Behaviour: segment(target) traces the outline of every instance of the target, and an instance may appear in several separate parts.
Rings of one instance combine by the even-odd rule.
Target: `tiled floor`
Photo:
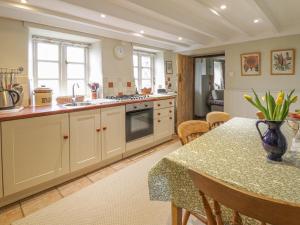
[[[17,220],[51,204],[73,193],[78,191],[87,186],[102,179],[107,176],[111,175],[117,171],[126,167],[148,156],[153,153],[158,151],[175,142],[179,140],[175,135],[173,140],[167,142],[155,147],[120,161],[99,170],[77,179],[45,191],[29,197],[20,201],[5,207],[0,208],[0,225],[10,225],[13,221]]]

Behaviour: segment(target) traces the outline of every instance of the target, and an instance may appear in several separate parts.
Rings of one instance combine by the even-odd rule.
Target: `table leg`
[[[172,225],[182,225],[182,208],[177,207],[172,201],[171,207],[172,215]]]

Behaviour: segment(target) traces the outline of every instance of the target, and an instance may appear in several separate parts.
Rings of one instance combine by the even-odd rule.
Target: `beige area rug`
[[[49,206],[13,223],[13,225],[170,225],[170,202],[157,202],[149,200],[147,179],[148,173],[152,166],[164,156],[180,147],[180,143],[176,142],[162,150],[99,181]],[[189,225],[199,225],[192,219]]]

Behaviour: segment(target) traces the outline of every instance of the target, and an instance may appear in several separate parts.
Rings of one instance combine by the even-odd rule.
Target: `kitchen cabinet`
[[[55,115],[39,117],[2,122],[2,146],[3,168],[3,176],[4,196],[6,196],[36,185],[40,184],[68,173],[69,171],[69,123],[68,114],[58,114],[60,115]]]
[[[101,109],[102,136],[102,158],[103,160],[108,159],[121,154],[125,152],[126,139],[125,138],[125,106],[117,106],[119,107],[115,107],[105,108]]]
[[[158,140],[167,138],[172,136],[174,132],[174,107],[172,106],[173,107],[160,108],[156,108],[154,111],[154,140],[156,141]],[[173,105],[174,103],[173,101],[171,105],[169,102],[163,102],[162,103],[158,103],[156,104],[162,106]]]
[[[92,110],[76,112],[70,113],[70,165],[71,171],[75,171],[96,163],[101,161],[101,134],[100,113],[100,109],[98,110]]]

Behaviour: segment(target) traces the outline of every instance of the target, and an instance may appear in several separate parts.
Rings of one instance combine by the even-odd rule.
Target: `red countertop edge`
[[[38,117],[45,116],[61,114],[81,111],[98,109],[119,106],[134,103],[146,102],[151,101],[156,101],[176,98],[176,96],[164,96],[160,97],[151,97],[146,99],[140,100],[130,100],[126,101],[109,103],[105,103],[98,105],[93,105],[85,106],[77,108],[65,108],[61,105],[41,106],[36,107],[32,106],[28,107],[25,107],[22,111],[18,112],[4,114],[0,114],[0,122],[15,120],[22,119]]]

